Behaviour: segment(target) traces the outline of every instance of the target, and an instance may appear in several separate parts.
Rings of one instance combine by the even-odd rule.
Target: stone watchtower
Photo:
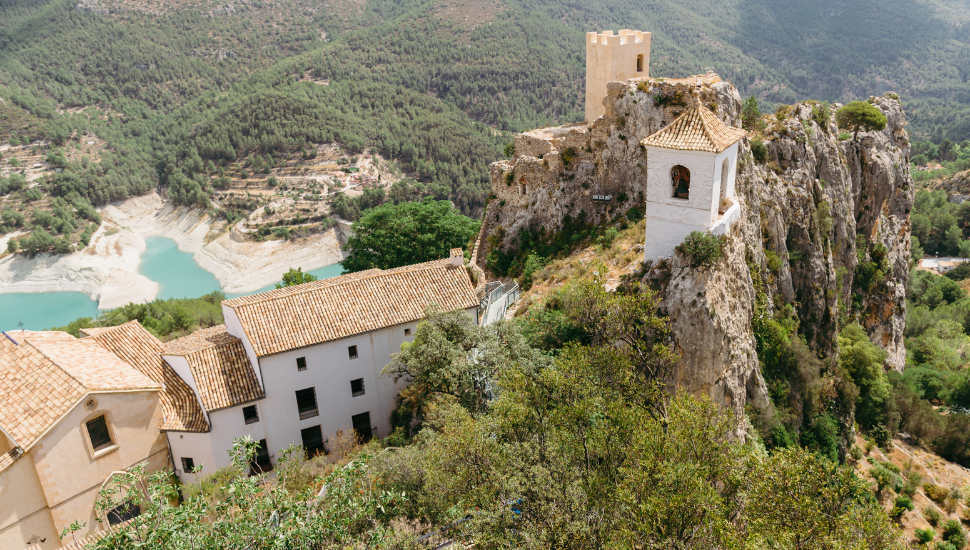
[[[647,167],[645,260],[656,260],[672,256],[675,248],[693,231],[708,232],[716,235],[725,234],[741,212],[735,196],[735,181],[739,140],[747,134],[743,129],[728,126],[695,98],[692,106],[668,126],[642,140],[641,144],[646,152]]]
[[[598,34],[590,31],[586,37],[586,84],[585,121],[591,123],[606,113],[603,101],[607,95],[607,83],[614,81],[625,81],[629,79],[649,76],[649,62],[651,33],[624,29],[614,36],[611,30]]]

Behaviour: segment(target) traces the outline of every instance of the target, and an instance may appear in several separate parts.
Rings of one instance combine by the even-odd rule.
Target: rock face
[[[646,277],[661,282],[664,302],[682,358],[675,376],[679,387],[706,395],[740,412],[748,402],[760,408],[768,403],[757,357],[752,324],[756,301],[765,304],[767,316],[789,305],[801,321],[798,330],[823,357],[838,357],[838,332],[846,322],[858,321],[888,353],[886,367],[901,370],[905,361],[903,334],[910,239],[909,215],[913,201],[913,186],[909,171],[909,143],[903,110],[895,94],[869,100],[888,117],[884,131],[860,132],[857,139],[839,133],[832,116],[838,104],[827,110],[816,102],[799,103],[769,118],[756,162],[749,138],[741,139],[736,187],[742,213],[726,238],[724,258],[708,269],[691,268],[680,254],[649,271]],[[646,157],[639,141],[669,124],[686,109],[689,94],[699,87],[700,101],[730,126],[740,126],[741,98],[733,86],[712,74],[677,80],[648,79],[609,83],[605,115],[594,122],[531,131],[516,136],[514,157],[491,165],[493,197],[488,206],[474,259],[485,269],[490,251],[515,249],[519,232],[525,229],[556,233],[571,219],[601,224],[644,204]],[[877,272],[868,283],[856,276],[860,261]]]

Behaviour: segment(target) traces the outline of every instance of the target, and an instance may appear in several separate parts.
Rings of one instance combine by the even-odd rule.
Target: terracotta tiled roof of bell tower
[[[659,147],[670,149],[716,153],[721,153],[747,134],[745,130],[725,125],[713,112],[701,105],[695,105],[683,113],[671,124],[641,141],[641,145]]]

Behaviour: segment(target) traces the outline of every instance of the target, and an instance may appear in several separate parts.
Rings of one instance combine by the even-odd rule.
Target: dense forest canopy
[[[107,142],[108,153],[95,162],[72,161],[40,188],[47,194],[99,205],[161,186],[177,204],[207,205],[225,163],[254,154],[288,158],[315,143],[336,142],[352,153],[370,149],[399,162],[405,172],[423,185],[420,195],[452,200],[466,214],[480,213],[488,191],[487,164],[499,157],[510,132],[582,119],[584,31],[636,27],[653,32],[651,75],[677,77],[712,69],[769,107],[807,97],[844,102],[893,89],[906,100],[914,137],[960,143],[970,137],[970,3],[845,1],[833,4],[807,0],[788,5],[764,1],[743,2],[610,0],[590,4],[566,0],[474,1],[455,6],[434,0],[373,0],[359,5],[337,2],[310,4],[295,0],[241,4],[229,10],[196,3],[150,5],[104,0],[78,8],[75,0],[13,0],[0,7],[0,142],[20,143],[47,137],[56,148],[80,133],[91,132]]]

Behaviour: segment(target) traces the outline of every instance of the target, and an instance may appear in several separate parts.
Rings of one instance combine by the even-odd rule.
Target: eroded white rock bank
[[[0,293],[29,293],[75,291],[82,292],[99,301],[99,309],[115,308],[130,302],[141,303],[154,300],[160,285],[137,272],[146,245],[145,238],[153,236],[167,237],[175,241],[181,251],[192,254],[198,265],[214,274],[225,292],[242,293],[256,290],[279,280],[282,273],[291,267],[300,267],[306,271],[330,265],[343,259],[338,230],[332,229],[322,233],[290,241],[252,241],[240,229],[227,229],[224,222],[211,220],[205,211],[172,206],[154,193],[109,205],[101,209],[103,223],[86,249],[67,255],[39,255],[31,259],[22,253],[0,259]]]

